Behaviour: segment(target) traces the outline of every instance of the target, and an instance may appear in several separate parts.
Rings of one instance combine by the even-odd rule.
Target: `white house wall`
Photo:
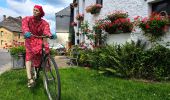
[[[57,33],[56,32],[57,36],[56,42],[61,44],[65,46],[66,47],[67,47],[68,41],[69,33]]]
[[[151,7],[150,3],[155,2],[161,1],[159,0],[103,0],[103,7],[101,9],[100,13],[95,15],[89,14],[91,13],[86,13],[85,9],[83,10],[82,5],[84,0],[78,0],[79,2],[79,13],[84,13],[84,21],[88,21],[89,22],[89,26],[92,27],[94,24],[95,20],[100,19],[102,19],[106,17],[106,15],[113,11],[118,10],[124,11],[128,12],[129,18],[132,19],[137,16],[148,17],[151,12]],[[85,0],[85,8],[88,6],[92,4],[95,4],[96,2],[96,0]],[[114,38],[109,37],[107,41],[107,42],[111,44],[114,41],[110,41],[114,39]],[[125,38],[122,38],[123,40],[120,39],[124,36],[122,36],[120,37],[117,39],[121,41],[121,42],[125,40],[124,39]],[[134,36],[134,33],[133,36],[135,37],[137,36],[141,34],[137,34],[136,36]],[[75,12],[75,17],[76,15],[76,10]],[[74,29],[77,30],[77,28]]]

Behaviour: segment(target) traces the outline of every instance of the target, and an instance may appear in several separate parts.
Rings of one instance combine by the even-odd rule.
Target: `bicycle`
[[[46,91],[47,95],[49,99],[50,100],[60,100],[61,98],[61,90],[60,77],[57,64],[56,63],[54,59],[50,54],[46,54],[45,51],[44,42],[44,38],[51,38],[48,36],[38,36],[31,34],[31,36],[33,36],[37,38],[41,38],[43,42],[42,43],[42,50],[41,48],[42,56],[40,66],[41,67],[37,68],[33,67],[34,78],[35,82],[39,77],[40,71],[43,71],[43,79],[44,87]]]

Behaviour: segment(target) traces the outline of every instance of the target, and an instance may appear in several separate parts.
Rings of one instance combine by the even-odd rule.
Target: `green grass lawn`
[[[163,83],[165,82],[158,83],[154,83],[144,82],[132,80],[126,80],[118,78],[111,77],[107,77],[103,75],[99,74],[94,70],[87,69],[83,68],[67,68],[63,69],[60,69],[61,81],[62,96],[62,100],[170,100],[170,83]],[[38,82],[37,86],[33,89],[28,89],[26,83],[27,83],[26,74],[25,70],[12,70],[5,73],[0,76],[0,100],[47,100],[47,96],[45,94],[43,87],[43,86],[41,78]]]

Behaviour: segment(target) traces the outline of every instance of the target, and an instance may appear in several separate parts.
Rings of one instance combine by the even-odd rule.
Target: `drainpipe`
[[[75,41],[75,45],[78,45],[80,41],[80,35],[78,36],[77,37]],[[77,0],[77,3],[78,5],[76,13],[78,14],[79,12],[79,0]],[[78,21],[77,28],[77,32],[79,33],[80,32],[79,28],[80,24]]]

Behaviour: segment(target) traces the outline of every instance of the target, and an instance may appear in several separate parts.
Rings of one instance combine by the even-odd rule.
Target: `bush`
[[[108,45],[100,48],[96,48],[92,51],[93,50],[84,50],[80,52],[80,57],[79,62],[80,62],[82,66],[88,65],[90,67],[101,70],[103,74],[104,73],[108,73],[121,76],[121,77],[132,78],[136,78],[152,80],[158,80],[156,81],[163,80],[170,80],[170,66],[169,68],[170,62],[170,49],[167,48],[160,45],[155,46],[150,49],[146,49],[146,44],[141,41],[136,42],[136,43],[132,41],[132,42],[124,44],[125,45],[119,45],[115,44],[111,46],[112,45]]]

